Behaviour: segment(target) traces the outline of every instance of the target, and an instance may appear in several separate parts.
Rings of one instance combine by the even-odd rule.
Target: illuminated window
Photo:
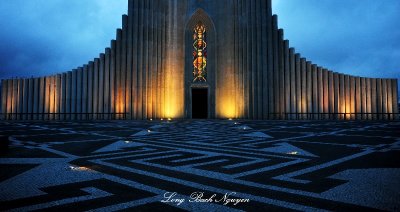
[[[206,82],[207,76],[207,52],[206,33],[206,29],[204,25],[200,22],[195,26],[194,30],[193,39],[194,40],[193,45],[194,48],[193,53],[193,64],[194,68],[193,73],[194,78],[193,82]]]

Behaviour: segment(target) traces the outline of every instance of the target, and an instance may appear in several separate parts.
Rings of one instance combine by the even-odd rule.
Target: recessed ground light
[[[296,151],[292,151],[294,152],[288,152],[287,154],[293,155],[297,155],[299,153]]]
[[[152,130],[147,130],[148,133],[152,132],[150,131]]]
[[[168,121],[171,121],[173,119],[169,118],[168,117]]]

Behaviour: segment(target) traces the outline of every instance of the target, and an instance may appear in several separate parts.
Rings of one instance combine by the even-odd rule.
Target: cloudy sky
[[[285,29],[285,38],[290,40],[290,45],[303,56],[317,64],[338,72],[370,77],[381,77],[400,78],[400,0],[273,0],[273,12],[278,15],[279,27]],[[121,26],[121,15],[127,12],[127,0],[0,0],[0,79],[18,76],[39,76],[70,70],[89,61],[109,46],[110,40],[115,38],[115,29]]]

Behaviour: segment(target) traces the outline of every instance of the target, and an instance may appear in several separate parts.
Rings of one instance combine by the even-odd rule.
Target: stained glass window
[[[207,76],[207,52],[206,33],[206,29],[204,25],[200,21],[194,28],[193,41],[194,39],[193,46],[193,64],[194,68],[193,73],[194,78],[193,82],[206,82]]]

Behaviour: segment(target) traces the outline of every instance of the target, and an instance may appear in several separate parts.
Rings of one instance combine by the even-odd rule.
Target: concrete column
[[[111,92],[110,85],[110,73],[111,49],[109,48],[108,47],[105,51],[105,73],[104,80],[105,78],[104,85],[104,112],[106,113],[110,113],[111,112],[110,101],[110,90]],[[110,116],[107,114],[105,115],[105,119],[110,119]]]
[[[377,113],[377,94],[376,96],[377,88],[377,80],[374,78],[372,78],[371,81],[371,113]],[[376,114],[372,114],[372,119],[375,120],[377,119],[377,115]]]
[[[87,112],[88,106],[88,74],[89,70],[88,69],[88,65],[84,65],[83,67],[82,74],[82,99],[81,106],[82,118],[83,120],[87,120],[88,118]]]
[[[339,74],[339,113],[346,113],[346,98],[345,93],[346,95],[345,88],[345,81],[344,76],[343,74]],[[345,115],[340,114],[342,115],[338,116],[341,118],[339,119],[345,119]]]
[[[54,75],[49,77],[50,81],[49,88],[50,95],[49,96],[49,118],[50,120],[54,120],[55,116],[55,98],[55,77]]]
[[[38,120],[39,118],[40,117],[36,114],[39,113],[39,103],[40,83],[39,78],[34,78],[34,90],[33,88],[34,93],[33,106],[33,114],[34,112],[33,118],[34,120]]]
[[[76,113],[79,113],[76,115],[76,119],[78,120],[82,120],[82,96],[83,92],[82,87],[83,83],[83,79],[82,75],[83,69],[82,67],[79,67],[76,72],[77,76],[77,83],[76,92],[77,90],[76,99]]]
[[[301,66],[301,84],[302,96],[301,101],[302,107],[302,113],[308,113],[307,100],[307,75],[306,62],[305,58],[301,58],[300,60]],[[302,116],[303,119],[306,119],[308,115],[304,114]]]
[[[349,75],[345,75],[344,82],[345,88],[344,88],[346,92],[346,120],[349,120],[351,117],[351,99],[350,101],[351,96],[349,95],[351,95],[350,88],[350,77]]]
[[[66,112],[66,103],[67,85],[67,73],[63,73],[61,76],[61,89],[60,106],[60,110],[61,114],[60,118],[61,120],[65,120],[66,118],[65,114]]]
[[[103,112],[104,114],[104,98],[105,88],[104,84],[105,76],[104,78],[105,70],[105,54],[100,54],[99,67],[99,78],[98,101],[98,113],[100,113],[98,117],[98,118],[103,119],[105,118]]]
[[[45,79],[44,77],[40,77],[40,82],[39,80],[40,85],[39,92],[39,109],[38,113],[39,113],[38,119],[41,120],[45,119],[43,114],[45,111],[44,107],[45,105],[45,87],[46,87],[45,83]]]
[[[393,107],[393,113],[398,113],[400,112],[398,106],[398,80],[396,79],[392,79],[392,91]],[[396,120],[400,119],[400,115],[398,114],[394,116]]]
[[[354,114],[356,111],[356,78],[352,76],[350,78],[350,107],[352,115],[351,116],[352,119],[356,119],[357,118],[355,114]]]
[[[28,81],[29,86],[28,88],[29,92],[28,101],[27,107],[28,105],[28,112],[29,114],[27,119],[30,120],[34,119],[33,118],[32,114],[33,112],[34,101],[35,93],[34,80],[33,78],[29,78]]]
[[[372,103],[371,99],[372,95],[370,94],[372,94],[371,89],[372,91],[371,84],[372,80],[369,78],[367,78],[365,79],[366,83],[366,113],[370,113],[372,112]],[[372,119],[372,115],[370,114],[368,114],[366,117],[367,120],[371,120]]]
[[[295,119],[295,117],[294,113],[297,113],[297,108],[296,89],[296,72],[295,65],[296,67],[295,60],[294,50],[295,49],[291,48],[289,50],[290,59],[289,57],[290,65],[290,102],[291,108],[290,112],[292,113],[291,118],[291,119]]]
[[[323,72],[321,67],[318,67],[317,70],[317,78],[318,88],[318,113],[322,113],[324,112],[324,89]],[[325,116],[323,116],[320,114],[319,114],[319,118],[325,118]]]
[[[361,110],[361,92],[362,94],[361,87],[361,83],[360,77],[355,77],[355,108],[355,112],[357,113],[356,118],[357,119],[361,119],[361,114],[360,116]]]
[[[132,81],[131,85],[132,101],[132,112],[131,116],[133,119],[137,119],[138,103],[138,97],[137,99],[138,93],[138,52],[139,54],[138,47],[141,43],[139,40],[139,23],[140,25],[139,18],[140,18],[139,13],[140,10],[138,1],[134,1],[132,19],[133,23],[131,24],[132,30],[133,43],[132,50],[133,57],[132,60]]]
[[[18,91],[17,100],[18,98],[17,105],[17,120],[22,120],[23,118],[22,114],[23,108],[23,102],[24,100],[23,95],[24,81],[23,79],[19,79],[17,80],[18,84]]]
[[[360,83],[361,90],[361,94],[360,92],[361,98],[361,113],[365,113],[367,112],[366,103],[367,99],[365,98],[367,97],[366,94],[367,94],[366,89],[366,79],[363,77],[360,78],[361,84]],[[362,118],[363,120],[367,118],[366,114],[364,114],[361,116],[361,120]]]
[[[274,109],[273,113],[280,113],[279,108],[280,93],[279,86],[279,63],[278,38],[277,15],[273,15],[272,20],[272,29],[273,35],[272,35],[273,55],[274,64],[273,71],[274,69],[273,74],[274,75],[273,79],[273,91],[274,93],[273,98],[274,96],[273,105]],[[277,117],[276,114],[274,114],[274,117]]]
[[[297,103],[296,107],[297,109],[297,113],[302,113],[302,90],[301,75],[302,77],[301,70],[300,56],[299,54],[295,54],[295,61],[296,83],[296,99]],[[301,118],[300,114],[299,116],[295,118]]]
[[[22,116],[19,117],[23,120],[27,120],[28,118],[28,114],[27,116],[28,111],[28,107],[29,101],[28,103],[29,97],[29,82],[27,78],[25,79],[21,79],[22,87],[22,94],[20,91],[20,96],[22,97],[22,101],[20,101],[20,104],[22,104],[22,108],[21,113],[22,111]]]
[[[56,88],[55,101],[55,111],[57,114],[55,118],[56,120],[60,120],[60,113],[61,109],[60,104],[60,100],[62,95],[61,92],[62,92],[61,85],[61,74],[57,74],[56,77],[56,83],[55,90]]]
[[[328,95],[329,109],[329,113],[334,113],[334,88],[333,73],[332,71],[328,71]],[[331,114],[329,116],[329,118],[333,119],[333,115]]]
[[[272,119],[271,114],[274,113],[274,98],[275,100],[274,94],[275,96],[274,89],[274,61],[275,61],[274,57],[274,53],[273,48],[274,50],[273,37],[273,25],[272,16],[268,15],[267,16],[267,22],[268,26],[267,33],[267,37],[268,47],[267,52],[268,58],[267,56],[268,64],[267,76],[268,78],[268,114],[268,119]],[[299,62],[296,58],[296,56],[294,61]],[[269,5],[267,5],[268,9],[268,14],[269,12]],[[299,59],[299,55],[297,55],[297,59]]]
[[[291,111],[291,106],[290,102],[291,98],[290,91],[291,81],[290,77],[291,73],[290,71],[289,54],[289,42],[290,41],[286,40],[284,42],[285,63],[284,61],[285,67],[284,84],[285,96],[284,94],[285,100],[284,104],[285,106],[285,111],[286,113],[290,113]],[[287,116],[288,118],[290,117],[288,116]]]
[[[66,82],[66,107],[65,105],[66,120],[71,120],[72,116],[71,117],[71,112],[72,94],[73,96],[72,89],[72,73],[70,70],[68,73],[67,71]]]
[[[127,34],[127,42],[126,46],[127,50],[127,62],[126,71],[127,69],[126,76],[126,92],[125,90],[126,96],[125,100],[126,104],[126,109],[124,110],[128,113],[127,115],[127,119],[132,119],[132,92],[131,94],[132,88],[132,78],[133,68],[132,64],[133,56],[133,39],[134,17],[133,13],[134,7],[133,9],[134,5],[133,0],[128,6],[128,13]]]
[[[253,41],[253,46],[257,48],[256,58],[257,60],[257,73],[256,77],[257,99],[257,119],[263,119],[263,79],[264,75],[263,74],[263,70],[267,67],[263,67],[263,63],[266,59],[266,55],[263,55],[263,46],[265,49],[266,40],[264,43],[263,35],[266,39],[266,35],[262,34],[264,29],[263,24],[261,23],[263,15],[262,12],[262,8],[261,1],[257,0],[255,5],[256,11],[255,22],[255,26],[259,26],[262,28],[254,28],[257,33],[257,35],[256,33],[257,39]],[[286,42],[285,47],[287,58],[288,59],[288,46],[288,42]],[[286,59],[286,64],[288,64],[288,60],[287,60]]]
[[[117,29],[116,46],[116,57],[115,55],[116,61],[115,81],[116,93],[115,92],[116,107],[116,111],[114,112],[121,113],[122,111],[122,101],[121,74],[122,46],[122,31],[121,29]],[[116,116],[116,118],[119,118],[119,116]]]
[[[94,62],[90,61],[88,67],[88,103],[87,107],[88,119],[90,120],[94,119],[93,110],[94,101],[93,95],[94,97]]]
[[[386,79],[381,79],[382,85],[382,113],[388,113],[388,96],[387,89],[388,91],[387,87],[387,83]],[[387,119],[388,118],[387,114],[384,114],[383,117],[383,119]]]
[[[122,113],[126,112],[126,108],[130,106],[128,102],[126,102],[126,93],[127,69],[127,43],[128,37],[127,39],[128,33],[128,16],[123,14],[122,19],[122,29],[121,34],[122,32],[120,51],[121,51],[120,64],[120,79],[119,83],[121,96],[120,97],[120,101],[121,103],[120,108]]]
[[[72,72],[71,85],[71,120],[76,120],[77,118],[76,114],[77,98],[77,71],[75,68]]]
[[[93,79],[93,104],[92,109],[93,115],[93,119],[98,119],[99,117],[98,111],[99,105],[99,64],[100,66],[99,58],[95,58],[94,60]]]
[[[312,112],[314,113],[318,113],[319,106],[318,103],[319,103],[318,96],[318,80],[317,67],[314,63],[311,68],[312,72],[312,81],[311,79],[312,85]],[[313,117],[313,119],[318,119],[318,115],[316,114],[314,114]]]
[[[284,51],[283,34],[283,30],[279,28],[278,32],[279,52],[279,97],[279,113],[281,113],[279,117],[281,119],[283,118],[282,113],[286,112],[285,111],[285,80],[284,59]]]
[[[19,79],[13,79],[13,89],[12,104],[13,120],[18,120],[18,110],[19,104],[18,87],[18,83]]]
[[[387,112],[389,113],[393,113],[393,109],[392,104],[393,106],[392,92],[392,88],[391,79],[386,79],[387,91]],[[392,119],[392,114],[389,114],[387,118],[390,119]]]
[[[12,79],[8,80],[8,96],[7,94],[8,98],[7,103],[8,107],[7,109],[9,114],[8,117],[9,120],[12,120],[14,115],[13,112],[13,102],[14,104],[13,97],[13,90],[14,92],[13,85],[14,81],[15,80]]]
[[[2,120],[6,120],[8,111],[7,110],[7,102],[8,94],[8,80],[4,80],[4,78],[1,82],[2,87],[1,92],[1,110],[2,114],[1,118]]]
[[[339,78],[339,74],[337,73],[333,73],[334,90],[334,111],[332,111],[337,114],[334,117],[335,119],[339,119],[341,117],[336,113],[339,113],[340,104],[339,91],[339,82],[340,84]]]
[[[376,90],[377,111],[378,115],[377,116],[378,119],[382,119],[383,117],[383,115],[378,113],[382,113],[383,111],[383,102],[382,98],[383,100],[382,84],[382,80],[378,78],[377,80],[376,78],[376,84],[377,90]]]
[[[116,77],[115,79],[116,73],[116,40],[112,40],[111,43],[110,62],[110,113],[114,113],[117,111],[116,108],[116,83],[115,85]],[[112,114],[110,118],[113,119],[117,118]]]
[[[312,62],[308,61],[306,63],[306,83],[307,89],[306,93],[307,105],[307,113],[312,113],[313,104],[312,99],[312,74],[311,63]],[[307,117],[307,119],[312,119],[312,118],[311,114],[308,114]]]
[[[269,60],[268,49],[270,48],[268,34],[270,34],[269,27],[270,26],[268,18],[268,10],[267,6],[268,2],[266,1],[261,1],[261,23],[260,23],[262,27],[261,32],[262,52],[262,59],[261,57],[262,65],[262,103],[263,119],[268,119],[269,105],[268,101],[269,99],[269,94],[268,96],[269,90],[268,88],[269,84],[268,79],[269,75],[268,74],[270,70],[269,67]],[[239,39],[237,39],[237,43],[235,45],[236,48],[239,48]],[[291,54],[294,61],[294,49],[292,49]],[[236,4],[237,9],[239,6],[239,4]],[[235,30],[238,31],[238,25]],[[234,20],[238,21],[240,20],[236,19]]]
[[[44,120],[49,120],[50,116],[49,114],[50,112],[50,94],[51,80],[50,76],[47,76],[43,79],[45,80],[44,95]]]
[[[325,113],[324,118],[326,119],[330,116],[326,114],[329,113],[329,78],[328,80],[329,76],[328,71],[326,69],[322,69],[323,77],[323,96],[324,100],[323,107],[323,113]]]

